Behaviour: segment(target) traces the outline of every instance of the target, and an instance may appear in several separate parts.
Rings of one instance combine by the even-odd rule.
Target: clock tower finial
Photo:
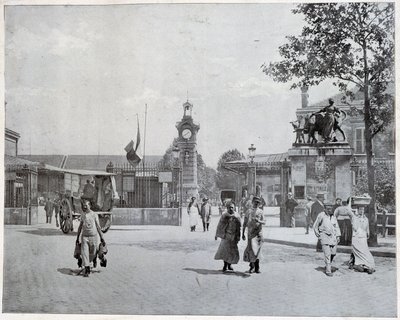
[[[192,118],[192,113],[193,105],[188,101],[183,104],[184,114],[183,116],[184,120],[186,118]]]

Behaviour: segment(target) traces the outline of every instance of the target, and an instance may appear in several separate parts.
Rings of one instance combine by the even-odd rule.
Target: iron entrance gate
[[[154,208],[179,207],[179,196],[181,192],[181,176],[179,168],[160,162],[162,163],[149,163],[141,164],[136,167],[131,166],[130,164],[114,165],[111,162],[107,167],[107,171],[111,171],[116,174],[115,178],[116,182],[116,187],[120,200],[116,207],[135,208]]]

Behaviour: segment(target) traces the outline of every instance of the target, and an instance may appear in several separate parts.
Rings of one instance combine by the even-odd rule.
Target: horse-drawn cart
[[[112,219],[112,210],[114,201],[118,200],[118,196],[115,183],[114,174],[100,171],[80,170],[64,170],[64,186],[63,190],[59,192],[60,196],[58,214],[56,211],[56,219],[59,218],[59,224],[61,229],[64,233],[68,233],[73,230],[73,220],[79,220],[83,210],[81,206],[83,198],[89,200],[91,204],[91,210],[98,214],[100,224],[102,232],[107,232],[111,225]],[[91,190],[91,192],[86,191]]]

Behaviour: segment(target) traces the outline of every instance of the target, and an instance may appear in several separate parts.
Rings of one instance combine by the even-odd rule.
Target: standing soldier
[[[305,212],[306,218],[306,234],[309,234],[309,228],[312,227],[313,223],[311,216],[311,209],[314,202],[310,196],[307,196],[307,202],[305,206],[306,208]]]
[[[293,195],[290,191],[288,194],[288,198],[286,201],[287,216],[290,220],[290,224],[289,227],[294,228],[295,226],[295,221],[294,208],[298,206],[298,202],[294,199],[293,200]]]
[[[250,268],[248,272],[251,273],[255,272],[260,273],[259,261],[261,257],[261,250],[263,242],[262,226],[265,224],[263,212],[259,207],[261,202],[260,197],[254,196],[252,201],[253,207],[247,210],[244,220],[243,226],[242,237],[244,241],[246,240],[245,233],[246,226],[248,230],[247,234],[248,240],[247,246],[244,252],[244,261],[249,262]]]
[[[204,199],[203,197],[203,202],[201,206],[200,213],[202,220],[204,233],[206,231],[209,231],[209,226],[211,218],[211,206],[208,201],[207,195]]]
[[[51,198],[47,198],[44,209],[45,209],[46,215],[46,223],[47,223],[51,224],[52,216],[54,208],[53,203],[50,199]]]
[[[316,200],[311,207],[311,222],[314,224],[319,213],[324,212],[325,210],[324,202],[325,196],[323,193],[318,193],[316,197]],[[320,239],[318,239],[316,248],[317,252],[321,252],[322,250],[321,243]]]

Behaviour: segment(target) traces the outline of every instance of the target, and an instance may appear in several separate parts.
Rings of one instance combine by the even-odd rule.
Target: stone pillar
[[[305,86],[301,87],[301,102],[302,108],[307,108],[308,106],[308,96],[309,98],[308,91],[308,86]]]
[[[289,189],[289,178],[290,168],[289,163],[286,158],[285,159],[282,164],[281,171],[281,193],[280,214],[280,227],[284,227],[288,226],[288,221],[286,211],[286,202]]]
[[[247,175],[248,193],[249,194],[256,195],[256,167],[254,163],[250,163],[248,168]]]

